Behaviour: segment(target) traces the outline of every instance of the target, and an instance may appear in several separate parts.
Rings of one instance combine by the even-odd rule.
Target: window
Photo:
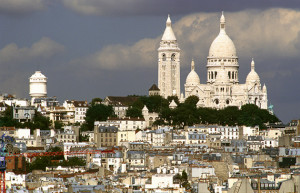
[[[175,53],[173,53],[171,57],[171,61],[175,61]]]
[[[165,61],[166,61],[166,54],[164,52],[162,55],[162,60]]]

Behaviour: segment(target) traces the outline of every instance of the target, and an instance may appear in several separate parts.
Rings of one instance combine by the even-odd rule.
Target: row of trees
[[[266,110],[258,108],[255,104],[246,104],[240,109],[234,106],[225,108],[220,110],[215,109],[211,108],[197,108],[196,105],[199,99],[197,96],[191,96],[186,99],[184,103],[180,103],[176,96],[169,97],[165,99],[160,96],[149,96],[151,97],[142,96],[129,108],[127,112],[127,116],[136,117],[142,117],[142,109],[145,104],[151,112],[155,112],[159,113],[159,119],[153,124],[160,125],[171,125],[181,127],[186,126],[190,126],[196,124],[210,124],[229,125],[231,126],[236,125],[240,125],[253,126],[258,125],[262,128],[266,128],[265,127],[264,123],[270,122],[271,123],[278,122],[279,120],[276,116],[272,115]],[[178,106],[174,109],[170,109],[169,105],[172,100],[176,102]]]
[[[197,108],[196,105],[199,99],[197,96],[191,96],[186,99],[184,103],[179,103],[177,96],[171,96],[166,99],[160,96],[156,95],[154,96],[141,96],[133,103],[132,103],[127,111],[126,116],[131,117],[143,117],[142,112],[143,107],[146,105],[149,111],[159,113],[159,119],[153,123],[156,125],[171,125],[181,127],[189,125],[200,124],[238,125],[242,125],[253,126],[258,125],[262,128],[265,128],[264,123],[270,122],[271,123],[280,121],[276,116],[272,115],[266,110],[261,109],[252,104],[246,104],[240,109],[236,107],[228,107],[220,110],[209,108]],[[44,130],[48,129],[52,126],[50,119],[36,112],[31,122],[21,123],[13,119],[12,108],[8,107],[2,114],[0,117],[0,127],[4,126],[9,127],[30,128],[32,131],[37,128]],[[85,123],[81,125],[81,131],[93,130],[95,120],[96,121],[106,121],[108,117],[115,117],[115,116],[112,106],[101,104],[101,98],[94,98],[90,104],[91,104],[86,113]],[[174,109],[170,109],[168,104],[173,100],[179,105]],[[59,122],[55,122],[53,126],[57,129],[61,129],[63,124]]]
[[[246,104],[240,109],[237,107],[227,107],[223,109],[219,110],[210,108],[197,108],[191,104],[187,104],[183,103],[178,105],[177,109],[164,109],[160,114],[159,120],[153,123],[159,125],[164,125],[185,126],[190,126],[196,124],[213,124],[234,126],[235,125],[241,125],[252,126],[259,125],[261,129],[265,128],[264,123],[271,122],[269,123],[279,122],[278,118],[267,111],[259,108],[255,105],[251,104]]]
[[[180,103],[176,96],[171,96],[166,99],[157,95],[155,96],[140,96],[129,108],[126,113],[126,117],[143,117],[142,112],[143,107],[146,105],[150,113],[151,112],[155,112],[159,113],[159,119],[153,123],[156,125],[172,125],[180,128],[184,126],[190,126],[196,124],[214,124],[234,126],[235,125],[241,125],[252,126],[259,125],[262,129],[265,128],[264,123],[272,123],[280,121],[275,115],[271,115],[267,110],[261,109],[253,104],[246,104],[240,108],[233,106],[218,110],[218,109],[197,107],[196,105],[199,99],[197,96],[191,96],[186,99],[184,103]],[[108,106],[94,102],[102,99],[96,98],[98,99],[93,101],[86,114],[86,123],[81,126],[81,130],[92,130],[94,125],[94,121],[106,121],[108,117],[115,117],[112,106]],[[168,104],[173,100],[179,105],[174,109],[170,109]]]
[[[34,161],[30,163],[27,163],[26,170],[30,172],[33,170],[41,170],[45,171],[46,167],[53,166],[85,166],[86,164],[85,160],[82,159],[77,157],[72,157],[67,160],[65,160],[63,155],[58,155],[60,156],[48,156],[36,157]],[[62,150],[61,148],[57,147],[52,147],[54,148],[50,148],[47,152],[61,152]]]

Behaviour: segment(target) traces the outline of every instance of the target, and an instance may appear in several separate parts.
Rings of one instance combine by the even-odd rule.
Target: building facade
[[[198,107],[208,107],[220,109],[230,106],[235,106],[240,107],[246,104],[254,104],[263,109],[267,109],[267,87],[261,84],[259,76],[255,70],[255,64],[253,58],[251,64],[251,70],[247,76],[245,84],[240,84],[238,76],[239,76],[239,65],[238,58],[235,46],[233,42],[227,34],[225,29],[226,25],[225,19],[223,12],[220,21],[220,31],[218,35],[211,44],[207,60],[207,79],[206,83],[200,83],[200,79],[196,71],[194,61],[191,62],[191,70],[186,79],[184,86],[185,94],[185,98],[194,95],[199,97],[199,100],[197,104]],[[158,68],[158,83],[161,96],[166,97],[173,95],[180,96],[180,51],[175,36],[171,27],[171,21],[168,16],[167,25],[158,50],[158,59],[159,63]]]

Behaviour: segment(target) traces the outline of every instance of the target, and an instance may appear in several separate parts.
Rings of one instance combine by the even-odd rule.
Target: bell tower
[[[170,16],[168,16],[166,23],[166,27],[164,33],[160,42],[160,46],[158,49],[158,86],[160,90],[160,95],[166,98],[174,95],[180,97],[180,49],[177,42],[176,38],[172,29]]]

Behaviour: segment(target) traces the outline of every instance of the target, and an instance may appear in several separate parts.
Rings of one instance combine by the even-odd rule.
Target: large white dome
[[[235,46],[233,42],[230,38],[226,33],[225,28],[225,18],[222,12],[222,15],[220,19],[220,31],[219,35],[215,38],[210,47],[209,54],[209,56],[207,57],[214,58],[230,58],[234,57],[235,58],[237,57],[236,50]]]
[[[235,46],[233,42],[226,33],[221,31],[219,34],[212,43],[210,47],[209,53],[209,57],[218,58],[228,58],[237,57],[236,50]]]

